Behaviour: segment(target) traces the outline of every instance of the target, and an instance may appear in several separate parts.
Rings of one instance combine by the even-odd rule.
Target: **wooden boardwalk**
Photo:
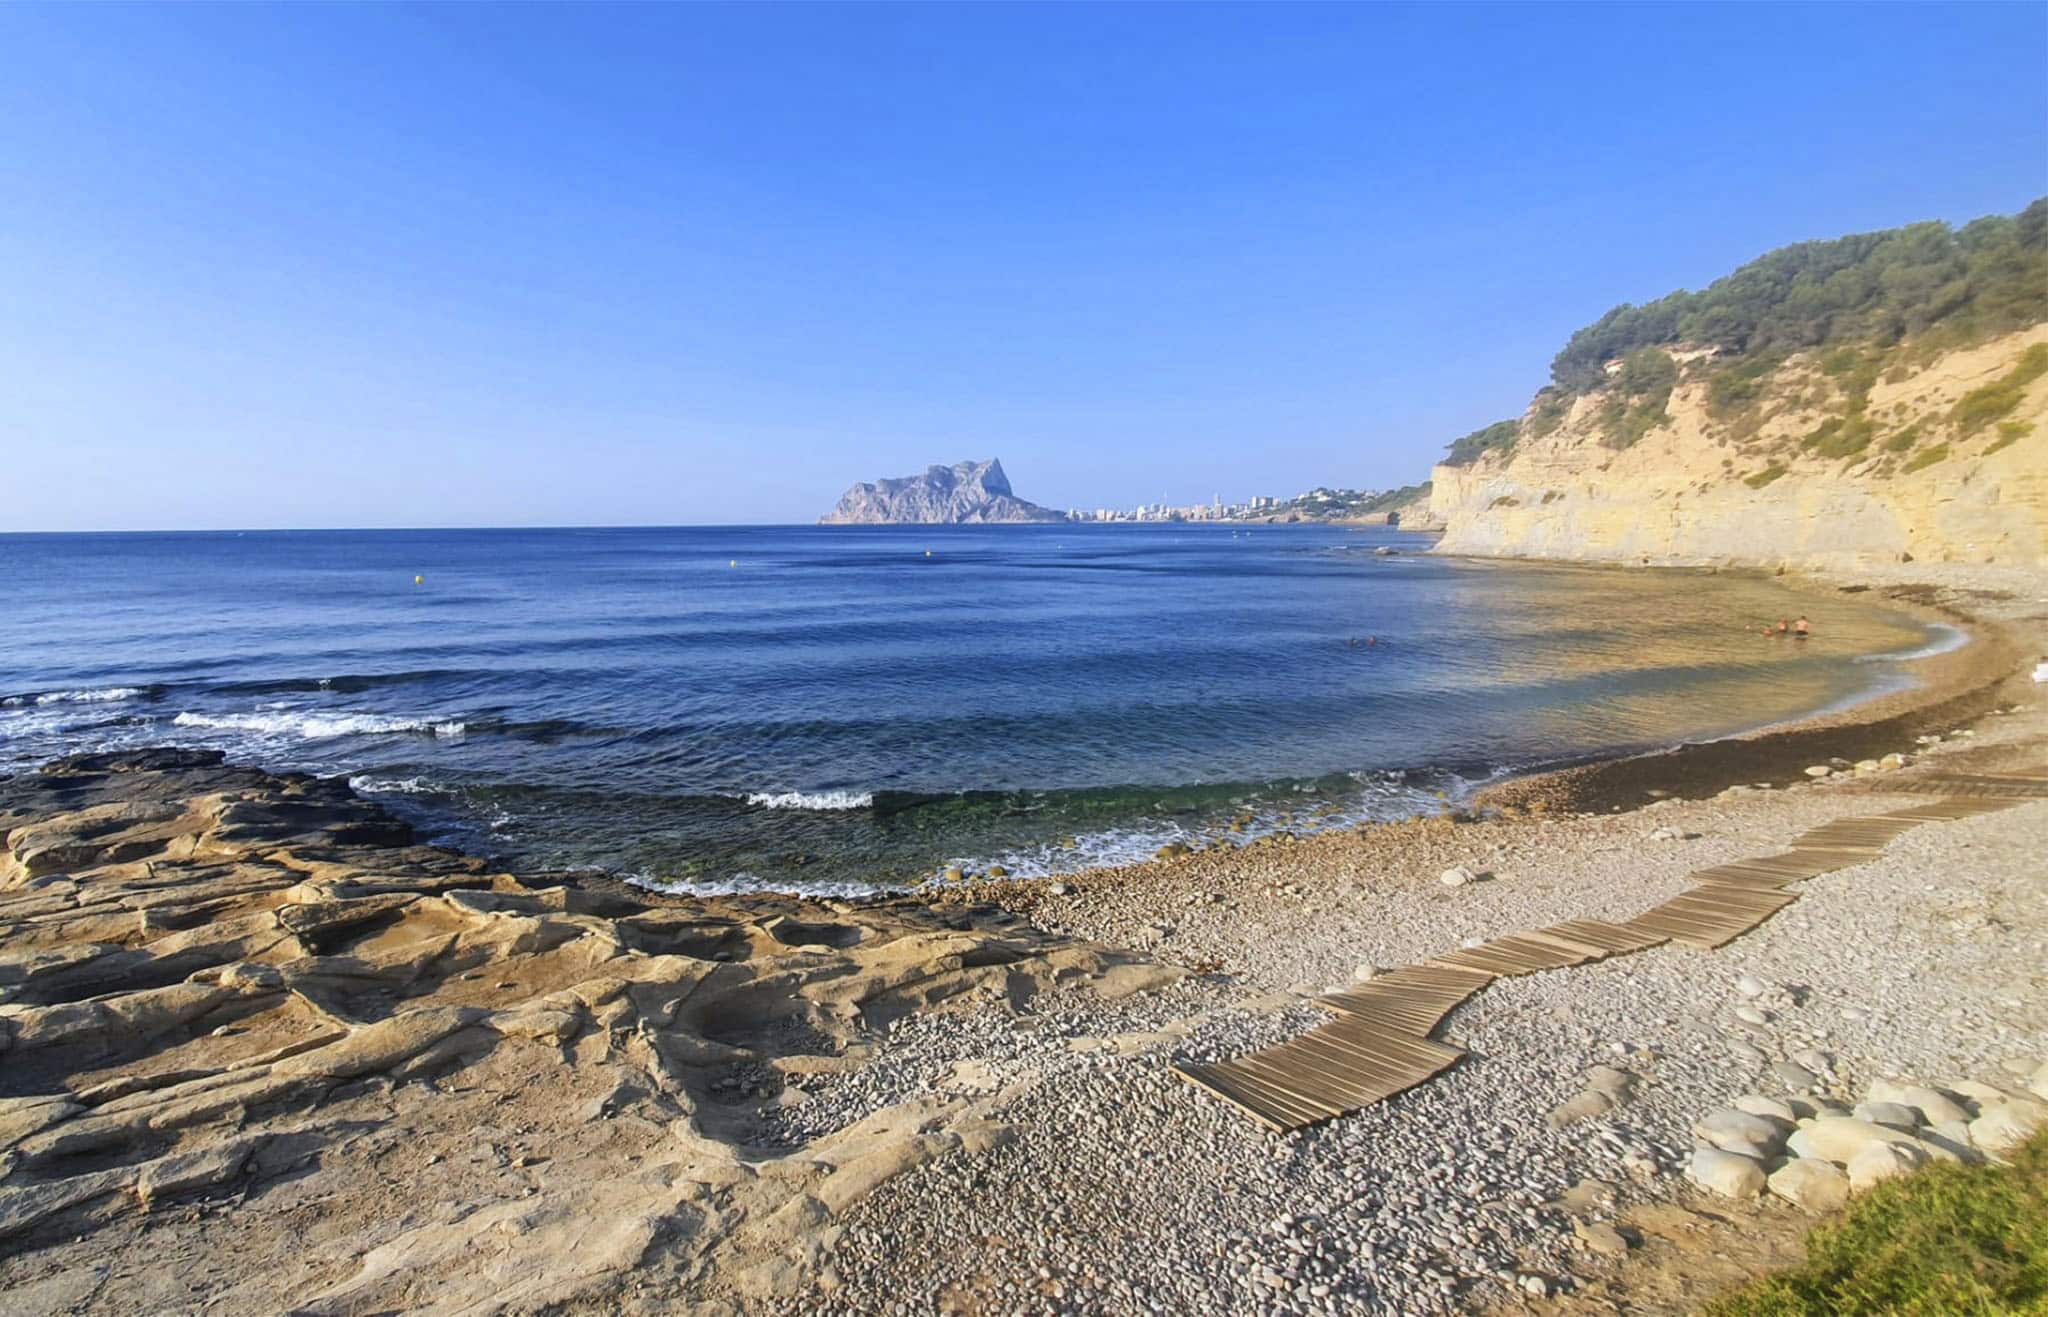
[[[1450,1013],[1497,978],[1537,973],[1644,950],[1668,941],[1704,948],[1716,948],[1753,929],[1797,898],[1785,885],[1872,861],[1899,835],[1924,823],[1968,818],[2048,796],[2048,772],[1989,775],[1940,774],[1908,783],[1885,783],[1885,790],[1935,794],[1940,800],[1887,813],[1838,819],[1806,831],[1785,852],[1727,863],[1694,872],[1692,888],[1621,923],[1574,920],[1452,951],[1315,999],[1333,1018],[1290,1041],[1217,1064],[1181,1063],[1172,1068],[1181,1079],[1220,1098],[1268,1128],[1282,1133],[1350,1113],[1424,1082],[1459,1061],[1465,1053],[1430,1036]]]

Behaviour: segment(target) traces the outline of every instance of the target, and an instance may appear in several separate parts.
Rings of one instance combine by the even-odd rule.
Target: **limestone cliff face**
[[[1533,405],[1511,450],[1489,452],[1470,465],[1438,465],[1432,474],[1431,511],[1446,526],[1440,552],[1603,561],[1844,567],[1903,559],[2048,564],[2048,373],[2025,378],[2048,350],[2048,324],[1927,359],[1905,350],[1863,356],[1860,382],[1838,348],[1793,356],[1762,377],[1755,401],[1735,411],[1714,401],[1712,357],[1676,350],[1679,373],[1660,422],[1627,447],[1617,447],[1618,384],[1576,398],[1560,421]],[[1986,419],[1982,392],[1959,412],[1964,397],[2001,382],[2018,399]]]
[[[921,476],[858,483],[848,490],[833,511],[820,519],[820,524],[962,524],[1065,521],[1065,514],[1016,498],[998,459],[963,462],[950,467],[934,465]]]

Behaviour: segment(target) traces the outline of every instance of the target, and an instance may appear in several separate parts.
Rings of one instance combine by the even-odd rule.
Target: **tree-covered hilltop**
[[[1698,292],[1679,291],[1645,305],[1622,304],[1574,334],[1552,363],[1552,379],[1560,389],[1578,393],[1605,383],[1607,365],[1642,348],[1682,343],[1718,349],[1722,360],[1753,353],[1797,351],[1847,339],[1890,344],[1948,321],[1971,336],[2014,329],[2048,318],[2048,197],[2029,204],[2019,215],[1981,218],[1957,230],[1935,221],[1837,239],[1799,243],[1769,252]]]
[[[1622,304],[1573,334],[1551,365],[1552,383],[1539,392],[1527,417],[1496,422],[1453,441],[1443,462],[1468,466],[1490,452],[1506,452],[1524,435],[1543,436],[1561,425],[1579,395],[1606,390],[1597,415],[1606,443],[1622,450],[1670,419],[1665,407],[1682,374],[1671,348],[1697,350],[1683,374],[1707,379],[1714,417],[1734,423],[1758,409],[1768,377],[1792,352],[1832,347],[1826,374],[1843,376],[1847,412],[1836,434],[1815,441],[1831,455],[1853,455],[1868,444],[1870,427],[1861,421],[1861,401],[1879,372],[1901,353],[1944,350],[2048,320],[2048,198],[2041,198],[2014,216],[1988,216],[1956,229],[1938,220],[1831,240],[1798,243],[1769,252],[1698,292],[1680,290],[1647,305]],[[1836,369],[1837,357],[1855,367]]]

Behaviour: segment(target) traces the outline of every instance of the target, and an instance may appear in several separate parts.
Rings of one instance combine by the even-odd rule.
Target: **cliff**
[[[934,465],[924,475],[857,483],[844,494],[833,511],[820,519],[820,524],[967,524],[1065,521],[1065,514],[1016,497],[997,459],[963,462],[950,467]]]
[[[1517,424],[1480,431],[1433,472],[1430,507],[1447,528],[1439,550],[1465,554],[1684,564],[1716,563],[1840,567],[1909,560],[2037,564],[2048,559],[2048,326],[2039,324],[1944,352],[1913,344],[1821,347],[1770,361],[1731,365],[1712,349],[1683,345],[1647,349],[1607,368],[1605,385],[1570,395],[1546,389]]]

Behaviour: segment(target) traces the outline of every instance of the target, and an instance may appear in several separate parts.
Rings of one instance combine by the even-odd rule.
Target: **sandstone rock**
[[[1766,1117],[1785,1122],[1788,1126],[1797,1121],[1798,1115],[1792,1105],[1784,1101],[1753,1094],[1745,1094],[1734,1099],[1732,1105],[1738,1110],[1754,1115]]]
[[[2042,1126],[2040,1115],[2018,1103],[2007,1101],[1985,1106],[1977,1118],[1969,1122],[1968,1129],[1972,1145],[1991,1156],[2007,1158]]]
[[[1943,1092],[1927,1086],[1913,1085],[1904,1088],[1898,1097],[1891,1100],[1915,1109],[1923,1123],[1932,1125],[1969,1119],[1969,1112],[1962,1104]]]
[[[1621,1257],[1629,1251],[1629,1241],[1613,1226],[1606,1223],[1589,1223],[1582,1221],[1573,1221],[1574,1234],[1581,1246],[1589,1251],[1608,1257]]]
[[[1458,866],[1441,872],[1439,882],[1446,887],[1458,887],[1477,881],[1478,876],[1470,867]]]
[[[1756,1159],[1708,1146],[1703,1146],[1695,1149],[1688,1167],[1688,1176],[1695,1183],[1713,1192],[1735,1199],[1754,1199],[1764,1191],[1767,1180],[1763,1165]]]
[[[1735,983],[1736,991],[1745,998],[1754,999],[1769,991],[1769,984],[1753,974],[1745,973],[1738,977]]]
[[[1771,1063],[1769,1068],[1772,1075],[1789,1090],[1797,1095],[1810,1092],[1817,1086],[1818,1080],[1813,1072],[1794,1062],[1781,1060]]]
[[[1629,1072],[1605,1065],[1595,1065],[1586,1070],[1585,1079],[1589,1089],[1602,1093],[1618,1103],[1628,1095],[1634,1083],[1634,1077]]]
[[[1795,1155],[1846,1164],[1865,1148],[1877,1143],[1897,1143],[1911,1145],[1917,1143],[1912,1135],[1882,1125],[1852,1117],[1821,1116],[1802,1126],[1789,1137],[1788,1146]]]
[[[1896,1143],[1872,1143],[1861,1149],[1847,1164],[1847,1176],[1852,1192],[1862,1192],[1885,1180],[1908,1174],[1923,1165],[1927,1159],[1924,1151],[1916,1145]]]
[[[1771,1016],[1766,1012],[1752,1005],[1745,1004],[1735,1007],[1735,1014],[1738,1019],[1747,1024],[1758,1026],[1764,1026],[1770,1022]]]
[[[1552,1110],[1546,1119],[1553,1129],[1561,1129],[1581,1121],[1607,1115],[1615,1105],[1613,1099],[1599,1090],[1587,1089]]]
[[[1829,765],[1812,765],[1803,770],[1806,776],[1817,779],[1829,776],[1833,770]]]
[[[2048,1099],[2048,1061],[2043,1061],[2034,1071],[2027,1082],[2030,1092],[2043,1099]]]
[[[1775,1155],[1783,1145],[1788,1130],[1784,1123],[1735,1109],[1725,1108],[1711,1113],[1694,1124],[1691,1130],[1695,1136],[1720,1149],[1759,1159]]]
[[[1794,1158],[1768,1176],[1767,1184],[1772,1193],[1809,1212],[1824,1213],[1838,1210],[1846,1204],[1850,1193],[1850,1183],[1843,1171],[1827,1161],[1810,1158]]]
[[[1900,1103],[1879,1101],[1862,1103],[1853,1109],[1854,1118],[1912,1133],[1920,1123],[1918,1110]]]
[[[1982,1161],[1982,1155],[1974,1144],[1967,1119],[1938,1122],[1919,1132],[1918,1138],[1929,1147],[1930,1155],[1944,1155],[1965,1163]]]
[[[1833,1069],[1833,1058],[1820,1050],[1810,1047],[1791,1052],[1790,1060],[1817,1076],[1826,1074]]]
[[[1559,1198],[1559,1205],[1569,1214],[1577,1217],[1588,1218],[1612,1211],[1617,1201],[1617,1193],[1614,1185],[1604,1181],[1592,1179],[1580,1179]]]

